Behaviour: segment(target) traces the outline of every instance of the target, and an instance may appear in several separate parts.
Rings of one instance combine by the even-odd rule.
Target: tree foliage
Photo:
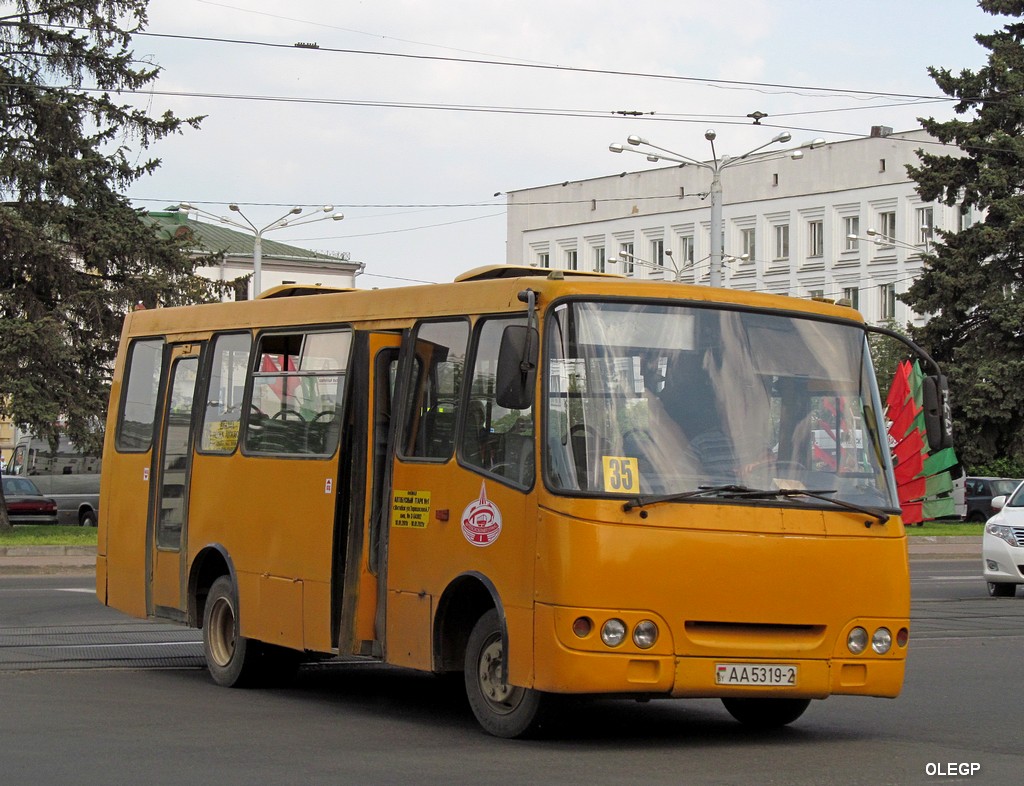
[[[120,91],[136,91],[156,79],[160,69],[134,60],[130,35],[145,26],[147,0],[21,0],[0,3],[0,230],[0,414],[54,442],[58,421],[73,440],[87,446],[105,412],[111,370],[123,316],[137,304],[171,305],[212,299],[214,286],[193,274],[200,261],[189,257],[182,240],[163,236],[121,194],[129,184],[160,166],[160,160],[142,155],[151,143],[190,126],[197,129],[201,118],[179,119],[169,112],[157,117],[121,101]]]
[[[137,304],[172,305],[212,299],[215,286],[193,273],[202,260],[191,258],[184,247],[185,239],[163,237],[121,193],[128,185],[159,167],[159,159],[142,157],[150,144],[187,126],[198,128],[201,118],[180,119],[168,112],[157,118],[120,100],[120,94],[139,90],[157,78],[160,69],[136,61],[130,47],[132,33],[145,27],[148,0],[17,0],[0,4],[0,414],[55,445],[62,430],[84,449],[97,449],[106,409],[110,377],[123,316]],[[0,491],[0,528],[10,526]]]
[[[1024,463],[1024,20],[1023,0],[979,0],[984,11],[1014,18],[997,31],[974,36],[989,52],[987,65],[975,72],[966,69],[957,74],[941,67],[928,70],[941,90],[957,100],[955,110],[959,118],[944,122],[922,118],[923,127],[944,143],[957,145],[964,153],[956,156],[919,151],[921,166],[908,168],[922,199],[961,207],[962,214],[981,218],[961,232],[940,231],[941,241],[927,260],[922,274],[902,299],[920,313],[931,315],[926,325],[913,331],[915,339],[929,349],[951,378],[958,456],[970,468],[1002,459]]]

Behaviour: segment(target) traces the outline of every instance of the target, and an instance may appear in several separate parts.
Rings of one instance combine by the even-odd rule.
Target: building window
[[[824,299],[824,289],[810,289],[808,295],[808,297],[812,299]]]
[[[550,268],[550,255],[547,253],[539,253],[537,256],[537,266],[544,268]]]
[[[882,237],[882,246],[892,247],[892,242],[896,237],[896,215],[895,211],[887,211],[879,213],[879,227],[878,232]]]
[[[859,309],[859,288],[855,287],[845,287],[842,291],[842,299],[847,301],[853,309]]]
[[[594,272],[603,273],[605,272],[606,260],[606,254],[604,245],[593,248],[593,268]]]
[[[859,236],[860,232],[859,221],[859,216],[848,216],[844,218],[844,236],[845,240],[844,251],[856,251],[859,247]]]
[[[823,257],[824,240],[823,221],[818,220],[808,222],[808,257]]]
[[[881,321],[895,318],[895,283],[881,284],[879,288],[880,298],[880,306],[879,313]]]
[[[680,238],[680,267],[692,265],[694,261],[694,238],[691,236],[684,236]]]
[[[565,251],[565,266],[567,270],[574,271],[578,269],[578,251],[575,249]]]
[[[775,242],[773,259],[777,261],[789,260],[789,224],[783,224],[774,226],[774,238]]]
[[[662,239],[651,240],[651,261],[661,269],[663,270],[665,265],[664,242]]]
[[[755,228],[746,228],[741,230],[741,237],[742,253],[746,258],[747,261],[753,261],[756,256],[756,232]]]
[[[631,241],[626,243],[620,243],[619,250],[623,273],[628,276],[634,275],[634,245]]]
[[[970,206],[965,205],[961,205],[957,212],[957,232],[966,230],[972,226],[972,210]]]
[[[917,208],[916,212],[918,232],[918,244],[926,246],[932,241],[934,232],[934,211],[932,207]]]

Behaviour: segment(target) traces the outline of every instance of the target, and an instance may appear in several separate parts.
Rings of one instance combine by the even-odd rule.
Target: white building
[[[873,323],[889,319],[920,324],[921,318],[896,299],[921,272],[921,256],[936,229],[957,230],[971,220],[957,208],[920,201],[905,166],[920,163],[915,151],[923,148],[938,154],[962,155],[958,148],[941,146],[923,130],[893,134],[888,128],[875,127],[871,136],[804,149],[797,160],[788,149],[734,161],[720,169],[722,187],[723,287],[803,297],[846,298]],[[639,278],[677,278],[682,282],[707,284],[710,270],[710,185],[713,173],[704,167],[674,166],[521,190],[508,194],[508,264],[626,273]]]

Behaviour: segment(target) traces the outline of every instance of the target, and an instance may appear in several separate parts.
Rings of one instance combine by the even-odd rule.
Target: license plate
[[[716,683],[720,685],[769,686],[786,686],[795,687],[797,683],[797,666],[793,665],[758,663],[718,663],[716,667]]]

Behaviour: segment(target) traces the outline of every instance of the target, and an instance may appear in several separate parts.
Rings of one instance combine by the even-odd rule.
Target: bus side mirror
[[[922,395],[925,426],[929,447],[932,452],[951,447],[953,443],[952,431],[953,427],[947,379],[945,375],[932,375],[924,378],[922,386]]]
[[[520,325],[509,325],[504,329],[499,350],[495,386],[495,400],[498,405],[508,410],[519,410],[529,408],[532,404],[539,350],[539,337],[536,328]]]

